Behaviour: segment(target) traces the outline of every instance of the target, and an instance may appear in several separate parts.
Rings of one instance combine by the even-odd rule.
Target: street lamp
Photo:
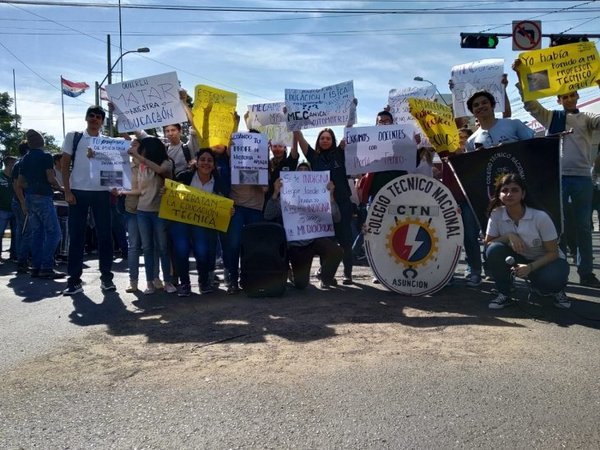
[[[111,84],[112,80],[112,74],[113,70],[122,58],[126,55],[132,53],[146,53],[150,52],[150,48],[145,47],[134,50],[127,51],[120,55],[119,57],[115,62],[109,69],[107,74],[100,83],[96,83],[96,104],[99,104],[99,89],[108,78],[108,84]]]
[[[108,84],[112,84],[112,76],[113,70],[122,59],[126,55],[132,53],[146,53],[150,52],[150,49],[146,47],[139,48],[135,50],[126,51],[120,55],[111,67],[111,52],[110,35],[107,35],[107,60],[108,72],[107,74],[100,83],[95,82],[95,101],[96,105],[100,105],[100,89],[104,82],[108,80]],[[112,115],[112,111],[109,109],[108,120],[109,135],[112,136],[113,132]]]
[[[434,87],[436,91],[443,103],[447,106],[449,106],[448,104],[445,100],[443,96],[440,92],[437,87],[434,83],[419,76],[417,76],[413,78],[415,79],[413,80],[421,82],[426,82],[430,84]]]

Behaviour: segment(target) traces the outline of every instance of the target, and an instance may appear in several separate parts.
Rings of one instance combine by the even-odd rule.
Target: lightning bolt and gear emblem
[[[399,222],[392,228],[387,236],[387,247],[389,255],[401,264],[410,267],[416,267],[424,265],[431,257],[437,253],[437,238],[434,231],[427,222],[421,221],[414,219],[409,219]]]

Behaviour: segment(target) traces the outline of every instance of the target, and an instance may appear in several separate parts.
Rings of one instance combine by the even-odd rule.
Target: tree
[[[14,102],[7,92],[0,93],[0,152],[6,155],[10,154],[17,155],[17,146],[22,138],[22,133],[19,132],[18,125],[20,121],[20,116],[11,113],[11,108]]]

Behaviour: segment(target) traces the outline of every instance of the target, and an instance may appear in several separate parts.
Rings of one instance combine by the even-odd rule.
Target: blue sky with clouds
[[[386,104],[389,90],[421,85],[412,78],[420,76],[435,83],[442,92],[448,92],[447,84],[452,66],[486,58],[503,58],[510,82],[509,96],[513,104],[513,117],[529,120],[520,105],[510,64],[519,53],[512,51],[511,38],[502,38],[495,50],[460,49],[459,33],[464,32],[484,32],[511,33],[513,20],[542,20],[543,33],[597,33],[600,28],[600,3],[588,1],[361,1],[305,1],[265,0],[261,1],[121,0],[122,51],[145,47],[152,49],[148,54],[128,54],[123,59],[123,78],[132,79],[176,70],[183,87],[192,93],[196,84],[207,84],[238,93],[238,110],[242,115],[248,104],[283,100],[284,88],[316,88],[354,79],[355,95],[359,99],[358,125],[372,125],[377,112]],[[24,128],[34,128],[50,133],[62,142],[60,75],[70,80],[87,82],[93,88],[77,98],[64,97],[66,130],[84,128],[83,114],[88,105],[94,103],[93,85],[107,74],[107,34],[111,34],[113,63],[120,54],[118,0],[44,2],[71,6],[42,6],[37,2],[0,0],[0,92],[8,91],[13,96],[13,68],[16,75],[17,107]],[[581,91],[582,101],[599,96],[597,87]],[[228,7],[237,11],[207,11],[198,7],[218,9]],[[272,8],[293,9],[298,12],[275,12]],[[266,8],[270,11],[254,12],[247,8]],[[550,107],[556,102],[552,98],[545,101]],[[548,38],[544,38],[541,45],[548,47]],[[393,15],[382,10],[401,11]]]

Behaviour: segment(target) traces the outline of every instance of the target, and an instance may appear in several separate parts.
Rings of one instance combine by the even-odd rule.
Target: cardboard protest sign
[[[519,54],[520,65],[519,75],[525,101],[533,100],[551,96],[566,94],[584,88],[596,85],[595,81],[600,79],[600,59],[595,44],[591,42],[581,42],[572,44],[564,45],[538,50],[526,52]]]
[[[546,137],[512,142],[488,149],[449,156],[448,161],[458,180],[470,204],[483,231],[487,224],[486,209],[493,195],[495,184],[498,178],[507,173],[517,173],[527,182],[527,195],[534,199],[539,208],[548,211],[560,235],[562,228],[562,208],[560,162],[560,137]]]
[[[416,120],[428,139],[435,151],[439,153],[444,151],[455,152],[459,146],[459,139],[458,130],[450,107],[439,103],[423,99],[409,98],[409,102],[411,113]]]
[[[233,200],[197,189],[169,179],[165,179],[165,192],[161,199],[159,213],[159,217],[170,220],[217,230],[219,231],[226,232],[228,228],[231,216],[231,210],[234,204]]]
[[[231,165],[231,183],[234,185],[268,185],[268,141],[266,136],[262,134],[252,133],[233,133],[231,141],[231,153],[230,157]]]
[[[229,145],[230,136],[235,130],[236,125],[234,115],[237,104],[237,94],[232,92],[227,91],[205,85],[197,85],[195,88],[194,105],[192,110],[193,114],[194,127],[199,133],[200,147],[210,147],[218,145]]]
[[[326,187],[329,181],[329,171],[311,172],[301,171],[299,172],[281,172],[282,186],[280,194],[283,223],[288,241],[306,240],[335,235],[331,211],[330,194]]]
[[[454,117],[462,117],[473,116],[468,110],[466,103],[469,98],[476,92],[484,90],[492,94],[496,101],[495,112],[503,112],[505,108],[505,91],[502,82],[504,71],[504,59],[486,59],[459,65],[453,67],[451,71],[451,81],[453,84],[452,94],[453,100]]]
[[[393,170],[404,170],[410,172],[414,171],[416,167],[416,156],[417,148],[412,135],[414,129],[411,125],[394,125],[345,128],[344,135],[346,141],[345,154],[345,163],[347,174],[352,175],[362,174],[368,172],[377,172]]]
[[[92,150],[93,157],[89,158],[90,164],[90,179],[96,183],[98,190],[110,190],[113,188],[131,189],[131,173],[130,158],[128,151],[131,145],[131,141],[119,138],[97,137],[93,137],[90,142],[90,146]]]
[[[106,90],[109,100],[114,106],[114,111],[117,116],[117,123],[119,132],[125,132],[160,127],[177,123],[186,122],[187,118],[179,97],[179,84],[176,72],[162,74],[107,85]]]
[[[285,102],[277,102],[275,103],[268,103],[248,105],[248,117],[246,121],[248,129],[255,129],[266,135],[271,142],[276,143],[281,143],[289,147],[292,145],[293,135],[287,128],[286,114],[283,112],[285,107]]]
[[[356,112],[354,101],[353,81],[348,81],[342,83],[317,89],[306,90],[292,89],[285,89],[285,99],[288,130],[293,131],[309,128],[325,127],[354,124]]]

